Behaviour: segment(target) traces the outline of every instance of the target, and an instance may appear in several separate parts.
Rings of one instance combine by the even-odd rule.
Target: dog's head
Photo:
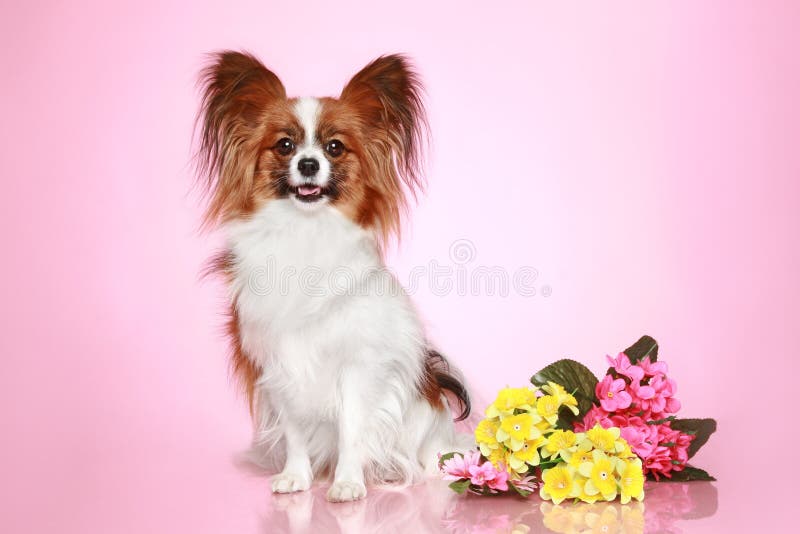
[[[276,75],[250,54],[227,51],[216,54],[201,76],[203,91],[202,107],[198,119],[201,125],[199,167],[210,196],[205,223],[214,224],[246,216],[274,199],[289,199],[300,210],[313,211],[330,204],[361,226],[374,230],[383,237],[398,230],[407,195],[421,187],[420,160],[426,122],[421,99],[421,86],[407,59],[399,55],[383,56],[368,64],[349,81],[338,98],[288,98],[283,85]]]

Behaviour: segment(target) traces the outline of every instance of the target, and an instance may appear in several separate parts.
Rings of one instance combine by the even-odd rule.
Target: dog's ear
[[[212,224],[236,207],[247,201],[253,182],[259,147],[265,123],[265,113],[272,102],[286,99],[286,93],[281,80],[250,53],[223,51],[211,55],[208,65],[202,70],[199,81],[202,91],[202,105],[196,121],[201,124],[200,145],[197,160],[200,179],[210,198],[205,217],[205,224]]]
[[[384,144],[383,149],[390,152],[400,172],[401,178],[412,191],[420,187],[422,183],[420,163],[427,124],[422,98],[422,87],[418,77],[407,58],[398,54],[379,57],[370,63],[360,71],[350,80],[342,91],[340,99],[350,104],[357,110],[367,128],[377,128],[381,131],[375,132],[373,139]]]

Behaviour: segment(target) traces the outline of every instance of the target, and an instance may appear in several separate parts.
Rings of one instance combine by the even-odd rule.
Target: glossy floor
[[[608,503],[551,505],[534,496],[526,500],[510,497],[491,497],[459,496],[450,491],[442,481],[433,480],[426,483],[403,489],[373,489],[366,500],[343,504],[330,504],[325,499],[325,485],[317,485],[310,492],[270,496],[262,522],[263,532],[307,533],[314,532],[337,533],[422,533],[431,532],[464,533],[588,532],[661,533],[696,532],[700,527],[710,531],[718,507],[716,484],[704,482],[648,484],[646,502],[622,505],[617,502]]]

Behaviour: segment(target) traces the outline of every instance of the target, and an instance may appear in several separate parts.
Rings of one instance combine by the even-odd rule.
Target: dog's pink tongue
[[[321,192],[321,188],[318,186],[303,185],[298,187],[298,191],[302,196],[316,195]]]

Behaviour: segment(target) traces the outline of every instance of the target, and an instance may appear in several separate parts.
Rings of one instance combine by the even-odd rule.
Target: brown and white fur
[[[382,262],[382,243],[398,231],[408,194],[420,189],[420,153],[425,123],[418,79],[402,55],[378,57],[353,77],[338,98],[288,98],[280,79],[250,54],[228,51],[215,54],[200,78],[203,90],[199,160],[200,178],[209,195],[205,223],[224,230],[227,248],[212,261],[212,270],[226,276],[231,298],[229,330],[233,348],[232,367],[249,400],[255,425],[254,446],[263,461],[283,462],[282,471],[271,480],[274,493],[308,490],[315,475],[334,474],[328,497],[332,501],[356,500],[366,496],[366,483],[411,482],[435,467],[437,451],[458,448],[450,405],[459,404],[458,419],[469,415],[469,397],[459,377],[444,358],[429,346],[420,320],[409,299]]]

